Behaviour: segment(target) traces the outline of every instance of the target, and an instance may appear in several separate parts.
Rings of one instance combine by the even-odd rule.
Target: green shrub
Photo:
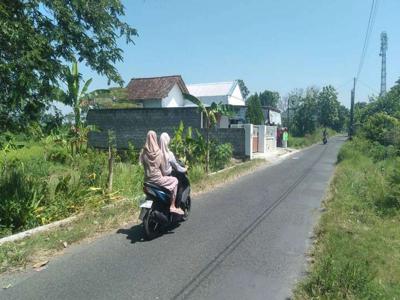
[[[144,176],[143,167],[137,164],[136,165],[124,163],[117,163],[114,168],[113,189],[123,195],[127,197],[131,197],[133,196],[140,195],[142,192]]]
[[[216,171],[217,170],[223,169],[230,161],[232,157],[233,152],[233,148],[231,144],[230,143],[220,144],[212,143],[210,154],[211,168]]]
[[[59,146],[54,146],[47,150],[47,159],[50,161],[57,162],[63,164],[70,162],[72,158],[69,150],[67,147]]]
[[[195,184],[195,183],[200,181],[205,175],[206,174],[204,165],[198,164],[197,164],[190,166],[190,167],[188,171],[189,177],[191,184]]]
[[[185,129],[183,122],[180,122],[179,127],[175,129],[174,135],[172,139],[170,144],[170,148],[178,159],[182,161],[186,164],[192,164],[205,161],[206,145],[204,138],[196,128],[196,134],[193,134],[191,126]]]
[[[365,137],[370,140],[378,142],[382,145],[389,146],[387,145],[392,145],[400,149],[400,121],[396,118],[382,112],[369,116],[366,122],[362,127],[362,132]]]
[[[389,186],[389,191],[386,197],[386,203],[389,208],[400,208],[400,159],[399,157],[393,165],[394,165],[392,172],[389,176],[388,180]]]
[[[75,166],[79,169],[83,183],[89,187],[104,187],[105,189],[107,174],[107,168],[108,154],[104,151],[92,149],[88,149],[86,153],[83,154],[76,159]]]
[[[13,232],[19,231],[19,230],[36,226],[40,223],[36,216],[35,212],[41,203],[45,196],[47,191],[47,183],[34,175],[28,175],[25,169],[25,165],[20,162],[13,162],[13,163],[3,166],[0,175],[0,197],[1,201],[0,210],[0,226],[9,229]]]
[[[132,164],[138,164],[139,158],[139,152],[131,142],[129,142],[128,145],[128,149],[126,153],[127,157],[127,160]]]

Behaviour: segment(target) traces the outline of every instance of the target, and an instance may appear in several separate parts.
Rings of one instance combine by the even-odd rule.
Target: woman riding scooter
[[[162,174],[165,176],[170,176],[173,170],[173,169],[179,172],[183,173],[188,172],[186,168],[181,166],[177,161],[174,154],[169,149],[170,137],[167,132],[163,132],[160,136],[160,147],[163,159],[162,158],[161,168]]]
[[[158,185],[165,188],[171,192],[171,201],[170,212],[175,213],[180,215],[184,215],[183,209],[176,207],[175,203],[177,192],[177,188],[178,182],[177,178],[170,176],[166,176],[162,174],[161,169],[162,162],[163,158],[161,151],[157,142],[157,134],[153,131],[149,131],[147,135],[146,142],[140,154],[139,160],[143,164],[145,171],[145,182],[147,182]]]
[[[163,159],[162,158],[161,169],[163,176],[173,176],[177,178],[178,182],[177,201],[180,200],[181,193],[183,188],[188,187],[189,183],[186,176],[184,175],[188,169],[180,165],[177,161],[173,152],[169,150],[170,137],[167,133],[163,132],[160,136],[160,147]],[[179,203],[175,204],[179,207]]]

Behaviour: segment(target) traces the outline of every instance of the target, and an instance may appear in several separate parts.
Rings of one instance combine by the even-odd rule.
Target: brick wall
[[[116,134],[117,149],[127,149],[129,141],[139,150],[143,145],[148,131],[152,130],[156,131],[158,135],[163,132],[167,132],[172,137],[175,129],[182,120],[186,127],[198,128],[202,134],[205,134],[205,129],[200,129],[201,117],[197,108],[135,108],[131,109],[113,109],[91,110],[88,112],[87,119],[88,124],[97,126],[95,131],[89,133],[89,145],[96,148],[107,148],[108,142],[108,130],[113,130]],[[243,128],[230,129],[215,129],[211,130],[210,136],[222,143],[232,143],[235,156],[245,156],[245,134]]]

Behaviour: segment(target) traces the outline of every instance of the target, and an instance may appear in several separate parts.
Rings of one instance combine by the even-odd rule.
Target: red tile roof
[[[127,87],[128,91],[128,100],[140,100],[161,99],[166,97],[175,84],[177,84],[183,93],[189,93],[183,80],[180,75],[175,75],[171,76],[167,76],[147,78],[132,78]]]

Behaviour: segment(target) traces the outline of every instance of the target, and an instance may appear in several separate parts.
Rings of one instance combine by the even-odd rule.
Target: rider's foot
[[[184,211],[182,209],[174,207],[170,207],[170,212],[175,213],[179,215],[184,215]]]

